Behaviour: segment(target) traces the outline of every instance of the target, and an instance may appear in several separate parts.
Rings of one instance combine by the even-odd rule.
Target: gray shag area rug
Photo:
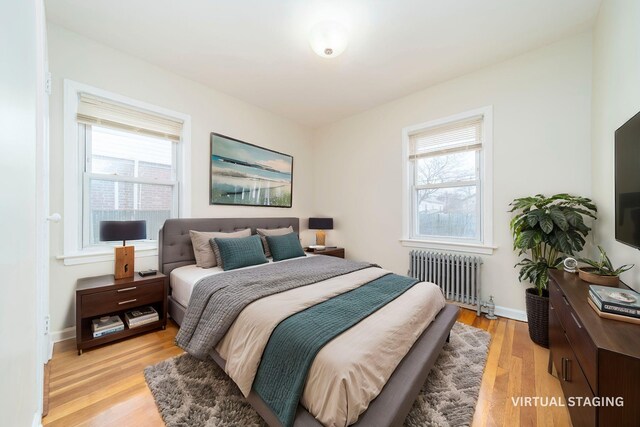
[[[199,426],[214,427],[265,426],[264,422],[246,401],[236,386],[213,361],[201,361],[185,354],[148,367],[144,371],[146,381],[153,395],[162,417],[168,427],[194,427]],[[407,427],[440,426],[466,426],[472,423],[491,337],[486,331],[456,322],[452,330],[450,342],[446,343],[405,421]]]

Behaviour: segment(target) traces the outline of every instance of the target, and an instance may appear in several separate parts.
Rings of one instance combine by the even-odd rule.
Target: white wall
[[[590,153],[591,62],[591,33],[586,33],[427,89],[317,130],[314,140],[315,174],[315,213],[334,216],[336,229],[328,234],[329,243],[345,245],[349,257],[374,261],[398,273],[405,274],[408,268],[408,248],[401,247],[399,241],[402,236],[402,179],[401,128],[493,104],[494,126],[494,243],[499,248],[490,256],[485,256],[482,277],[482,299],[494,296],[496,305],[524,311],[524,284],[518,283],[509,225],[508,205],[513,198],[539,193],[568,192],[586,196],[591,194]]]
[[[289,216],[308,217],[312,203],[313,175],[311,141],[311,131],[290,121],[189,80],[49,23],[49,45],[50,67],[53,77],[53,91],[51,99],[51,211],[63,213],[63,79],[70,79],[135,99],[191,115],[192,119],[191,200],[191,217],[238,217]],[[252,207],[212,206],[208,205],[209,135],[213,131],[292,155],[294,159],[294,184],[293,205],[292,209]],[[74,310],[75,280],[80,277],[113,273],[113,261],[66,267],[61,261],[53,259],[51,266],[51,312],[53,332],[75,325]],[[52,227],[51,256],[63,255],[63,229],[61,223]],[[144,257],[136,260],[136,269],[157,268],[157,257]]]
[[[0,268],[3,274],[0,304],[0,408],[3,426],[31,426],[38,411],[37,394],[43,392],[37,388],[36,375],[36,220],[35,216],[36,204],[36,24],[34,1],[0,2],[0,100],[0,191],[2,195],[0,209],[0,234],[4,242],[0,247]]]
[[[593,68],[592,151],[592,174],[593,196],[599,209],[596,231],[597,242],[603,246],[616,266],[631,263],[637,265],[632,270],[622,275],[623,281],[640,291],[640,251],[615,241],[614,226],[614,131],[640,111],[640,2],[633,0],[606,0],[602,3],[594,31]]]

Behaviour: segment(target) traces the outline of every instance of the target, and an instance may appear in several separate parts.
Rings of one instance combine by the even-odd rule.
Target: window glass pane
[[[173,186],[168,185],[144,184],[91,179],[89,185],[89,221],[88,240],[90,245],[99,244],[99,225],[102,220],[147,220],[147,239],[152,240],[157,240],[159,230],[166,219],[170,218],[173,204]]]
[[[167,140],[143,136],[133,133],[129,133],[96,126],[89,127],[91,134],[91,146],[89,151],[91,155],[91,164],[89,172],[94,173],[167,180],[172,180],[173,143]]]
[[[479,239],[477,211],[477,195],[475,186],[463,186],[460,187],[417,190],[417,208],[418,234],[424,236],[451,237],[469,239]]]
[[[458,181],[467,181],[476,179],[476,157],[479,151],[473,150],[471,151],[465,151],[420,158],[416,159],[416,185],[435,184]]]

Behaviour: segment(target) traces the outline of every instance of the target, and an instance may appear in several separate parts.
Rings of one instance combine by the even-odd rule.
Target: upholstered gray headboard
[[[287,217],[289,218],[188,218],[170,219],[164,222],[164,226],[160,229],[158,247],[159,271],[167,275],[175,268],[196,263],[190,236],[189,230],[204,231],[215,231],[230,232],[239,229],[252,228],[252,234],[256,234],[256,228],[263,228],[267,229],[293,227],[295,232],[299,232],[299,218]]]

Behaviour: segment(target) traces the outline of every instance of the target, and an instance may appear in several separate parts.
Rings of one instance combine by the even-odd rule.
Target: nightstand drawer
[[[83,317],[95,316],[128,309],[155,302],[162,301],[164,297],[164,284],[161,280],[156,282],[141,284],[132,284],[119,289],[93,293],[82,296],[81,313]]]

